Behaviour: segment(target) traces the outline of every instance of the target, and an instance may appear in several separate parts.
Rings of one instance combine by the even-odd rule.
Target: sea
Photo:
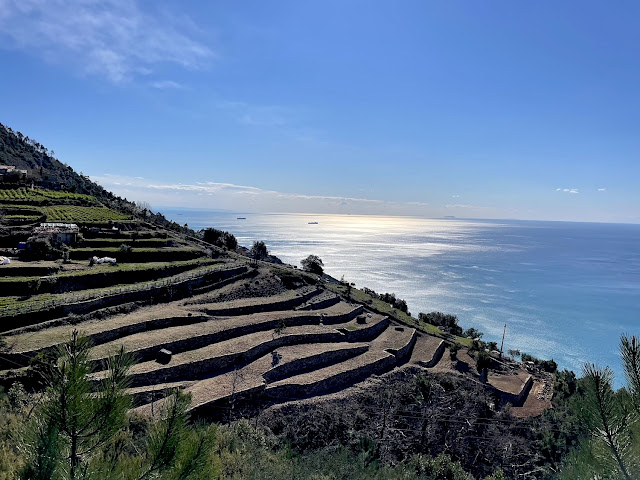
[[[455,314],[463,328],[473,327],[485,333],[483,340],[501,342],[504,331],[504,350],[517,349],[541,358],[553,359],[561,366],[579,373],[587,362],[614,369],[618,388],[624,383],[618,349],[621,334],[640,335],[640,225],[500,220],[429,219],[411,217],[299,214],[258,214],[189,209],[163,208],[162,212],[169,218],[195,229],[212,227],[233,232],[241,245],[249,246],[256,240],[264,240],[270,252],[286,263],[299,266],[302,259],[313,253],[321,258],[328,274],[383,293],[388,292],[406,300],[411,313],[438,311]]]

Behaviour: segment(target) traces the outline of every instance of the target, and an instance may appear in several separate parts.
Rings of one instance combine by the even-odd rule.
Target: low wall
[[[318,314],[311,314],[278,319],[272,319],[257,323],[233,327],[228,329],[207,334],[174,341],[170,341],[133,351],[139,362],[151,360],[155,359],[159,349],[165,348],[174,353],[180,353],[188,350],[192,350],[230,339],[262,331],[275,330],[282,322],[288,327],[310,325],[319,325],[321,316]],[[346,336],[340,333],[336,329],[334,339],[329,341],[352,341]],[[336,318],[343,318],[343,321],[347,321],[356,316],[355,310],[346,314],[337,315]],[[103,365],[105,358],[93,360],[99,365]]]
[[[418,336],[416,329],[413,329],[413,333],[405,345],[398,349],[393,352],[396,357],[397,361],[399,362],[405,359],[410,355],[413,348],[417,340]]]
[[[323,352],[310,356],[294,360],[278,365],[266,372],[263,376],[268,383],[272,383],[294,375],[324,367],[328,365],[338,363],[361,354],[369,350],[369,345],[357,346]]]
[[[351,370],[344,371],[309,384],[283,384],[275,386],[267,387],[265,391],[266,395],[273,398],[286,398],[284,399],[310,397],[337,390],[354,384],[382,371],[392,368],[396,363],[395,355],[390,354],[371,363],[360,366]]]
[[[446,347],[446,342],[443,340],[441,340],[436,349],[431,359],[427,362],[423,361],[418,362],[422,367],[430,368],[434,366],[439,362],[443,355],[444,351]]]
[[[116,285],[139,283],[169,277],[207,265],[203,264],[173,265],[169,264],[164,267],[131,271],[124,271],[118,270],[93,272],[89,270],[82,275],[61,275],[27,280],[21,279],[16,279],[0,282],[0,287],[3,295],[9,296],[34,295],[46,293],[64,293],[76,291],[110,287]]]
[[[356,330],[339,329],[345,334],[347,341],[352,342],[368,341],[376,337],[386,329],[390,323],[389,317],[386,317],[378,322],[365,326],[367,327]]]
[[[224,370],[236,365],[246,364],[261,357],[278,348],[291,345],[311,343],[339,342],[344,340],[343,336],[337,331],[321,333],[288,335],[278,336],[258,344],[245,351],[232,353],[215,357],[205,358],[184,364],[170,365],[147,372],[132,373],[132,387],[183,380],[195,380],[218,370]],[[160,349],[156,348],[155,353]]]
[[[322,289],[316,288],[298,296],[283,300],[276,300],[268,302],[245,305],[214,308],[205,307],[203,311],[212,316],[234,316],[271,311],[286,310],[292,310],[296,307],[319,293]],[[270,297],[266,297],[266,300]]]
[[[193,315],[191,316],[178,316],[155,319],[121,327],[116,329],[101,332],[88,336],[94,345],[98,345],[124,337],[145,331],[160,329],[208,321],[210,317]]]
[[[149,238],[142,238],[134,239],[128,236],[121,239],[89,238],[85,238],[81,246],[85,248],[109,248],[118,247],[123,244],[131,246],[133,248],[158,248],[170,246],[175,242],[171,239]]]
[[[7,277],[15,277],[44,276],[53,274],[59,271],[60,267],[32,265],[24,264],[17,267],[15,266],[6,267],[0,266],[0,275]]]
[[[322,323],[326,325],[330,325],[339,323],[343,323],[342,316],[331,316],[323,314],[324,319]],[[364,309],[362,305],[356,305],[349,313],[349,317],[354,318],[359,315],[363,313]]]
[[[228,415],[230,412],[227,402],[234,396],[238,398],[246,398],[256,394],[261,394],[264,390],[264,385],[259,385],[237,391],[232,395],[228,395],[202,403],[197,405],[193,405],[188,411],[191,419],[194,421],[201,419],[220,421],[228,421],[229,419]]]
[[[514,406],[522,406],[526,400],[527,397],[533,385],[533,378],[530,374],[527,378],[520,392],[517,394],[506,392],[499,389],[490,384],[487,384],[490,389],[495,395],[499,397],[500,401],[504,404],[508,403]]]
[[[317,301],[311,301],[296,308],[299,310],[315,310],[327,308],[336,304],[340,302],[340,298],[336,295],[332,295],[325,298],[320,299]]]
[[[146,331],[207,321],[210,318],[203,316],[171,317],[151,320],[104,331],[87,336],[93,346],[98,345],[126,336]],[[59,347],[55,345],[29,351],[19,352],[10,352],[2,353],[0,360],[0,368],[11,368],[16,366],[16,364],[26,366],[29,360],[39,354],[55,350]]]

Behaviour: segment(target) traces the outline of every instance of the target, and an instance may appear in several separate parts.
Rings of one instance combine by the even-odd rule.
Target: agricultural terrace
[[[46,217],[48,222],[59,222],[76,223],[81,224],[114,221],[130,220],[131,216],[101,206],[91,207],[72,205],[58,205],[49,207],[43,207],[42,210]]]
[[[3,221],[8,225],[19,225],[40,222],[55,222],[74,223],[82,225],[101,224],[116,221],[131,221],[131,216],[113,210],[103,206],[92,196],[81,194],[38,189],[23,189],[0,189],[0,210],[3,214]]]
[[[69,338],[72,329],[77,328],[91,339],[96,382],[106,375],[104,360],[121,346],[135,355],[139,363],[132,368],[133,382],[130,390],[137,413],[147,416],[162,405],[172,388],[183,389],[192,396],[192,414],[197,417],[216,418],[236,402],[247,401],[247,405],[283,403],[343,390],[367,380],[372,376],[406,368],[442,371],[479,378],[473,367],[464,374],[457,371],[455,361],[449,359],[446,340],[425,333],[399,322],[392,316],[378,312],[383,306],[357,302],[328,288],[331,284],[292,269],[260,262],[256,268],[234,254],[222,254],[217,259],[183,262],[183,266],[199,265],[180,274],[143,282],[58,294],[35,295],[28,298],[0,297],[0,309],[13,312],[12,318],[0,317],[5,348],[0,357],[0,385],[16,378],[29,383],[29,358],[51,351]],[[76,277],[90,283],[89,276],[118,271],[131,275],[145,269],[140,265],[127,265],[111,270],[106,266],[51,275],[59,280]],[[510,389],[507,394],[524,402],[527,392]],[[16,317],[27,319],[21,328],[12,328]],[[146,271],[169,268],[149,264]],[[459,354],[466,359],[473,358],[464,348]]]
[[[41,205],[56,204],[74,204],[99,205],[98,200],[89,195],[67,192],[39,189],[19,188],[21,189],[0,189],[0,203]]]

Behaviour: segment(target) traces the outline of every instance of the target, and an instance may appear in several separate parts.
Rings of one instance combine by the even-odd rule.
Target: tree
[[[586,394],[579,407],[587,428],[592,437],[592,441],[589,447],[594,454],[593,458],[604,458],[606,469],[613,468],[626,480],[635,478],[632,474],[640,465],[640,441],[634,429],[640,419],[640,339],[634,336],[621,336],[620,350],[627,386],[616,393],[613,389],[613,372],[609,367],[599,368],[592,364],[584,365],[583,374],[586,384]],[[597,450],[602,445],[605,453]]]
[[[473,339],[481,339],[484,334],[480,331],[474,328],[468,328],[463,332],[462,336]]]
[[[319,275],[323,275],[323,269],[324,265],[322,261],[318,256],[314,255],[310,255],[301,261],[302,266],[304,271],[310,272]]]
[[[262,241],[254,241],[254,242],[250,250],[250,255],[256,265],[258,261],[263,259],[268,256],[268,250],[266,244]]]
[[[205,242],[220,246],[222,242],[222,238],[224,234],[224,231],[213,228],[209,228],[202,230],[203,239]]]
[[[230,250],[235,250],[238,244],[236,237],[232,234],[226,231],[219,230],[214,228],[208,228],[201,231],[202,237],[205,242],[210,243],[219,247],[225,247]]]
[[[148,432],[144,452],[135,462],[121,456],[120,439],[128,429],[129,420],[127,416],[132,401],[125,391],[130,384],[129,371],[133,358],[122,349],[106,361],[107,375],[100,380],[91,378],[93,367],[89,356],[90,342],[74,331],[70,341],[59,349],[59,359],[47,378],[47,389],[42,402],[36,410],[22,445],[27,461],[21,477],[33,480],[59,478],[63,479],[120,478],[128,478],[142,480],[164,474],[169,478],[186,479],[202,469],[211,437],[210,433],[192,435],[186,427],[186,410],[190,398],[180,393],[170,397],[162,420],[153,424]]]
[[[228,232],[225,232],[223,238],[223,243],[225,247],[229,250],[235,251],[237,249],[238,243],[236,237],[232,234]]]
[[[419,313],[419,320],[426,323],[440,327],[441,329],[454,335],[462,335],[462,328],[458,324],[458,320],[457,316],[450,314],[445,314],[441,312],[431,312],[427,313]]]
[[[96,393],[92,395],[92,383],[90,379],[89,345],[87,340],[79,337],[78,332],[74,331],[70,342],[60,349],[60,359],[56,368],[52,369],[48,382],[47,397],[40,411],[38,420],[35,424],[35,442],[31,443],[32,462],[28,464],[26,477],[45,478],[60,464],[60,468],[73,480],[87,471],[88,466],[87,460],[91,454],[111,440],[126,419],[126,413],[130,406],[130,399],[123,394],[129,383],[127,373],[132,363],[131,358],[122,351],[108,360],[109,374],[105,380],[99,383]]]

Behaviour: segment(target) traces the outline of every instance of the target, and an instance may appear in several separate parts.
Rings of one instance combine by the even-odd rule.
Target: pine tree
[[[581,410],[587,429],[595,440],[600,442],[605,447],[604,452],[597,451],[597,442],[594,446],[594,457],[598,457],[606,465],[610,465],[612,470],[616,470],[626,480],[631,480],[639,478],[632,472],[637,472],[640,467],[639,457],[640,443],[634,434],[633,429],[640,419],[640,343],[637,337],[629,337],[622,335],[620,349],[625,375],[628,385],[616,393],[613,388],[613,372],[609,367],[599,368],[592,364],[585,365],[583,373],[587,388]]]
[[[130,383],[129,370],[133,362],[132,357],[122,349],[106,361],[108,375],[99,379],[92,376],[93,366],[89,356],[90,342],[74,331],[69,342],[59,349],[59,358],[47,380],[47,389],[23,439],[22,446],[28,461],[20,477],[33,480],[58,479],[100,479],[117,478],[143,480],[160,477],[185,480],[203,471],[211,446],[211,430],[191,429],[187,422],[187,410],[190,398],[177,392],[171,396],[161,420],[152,424],[144,440],[147,448],[135,458],[123,454],[117,446],[119,439],[129,427],[131,399],[125,392]]]

